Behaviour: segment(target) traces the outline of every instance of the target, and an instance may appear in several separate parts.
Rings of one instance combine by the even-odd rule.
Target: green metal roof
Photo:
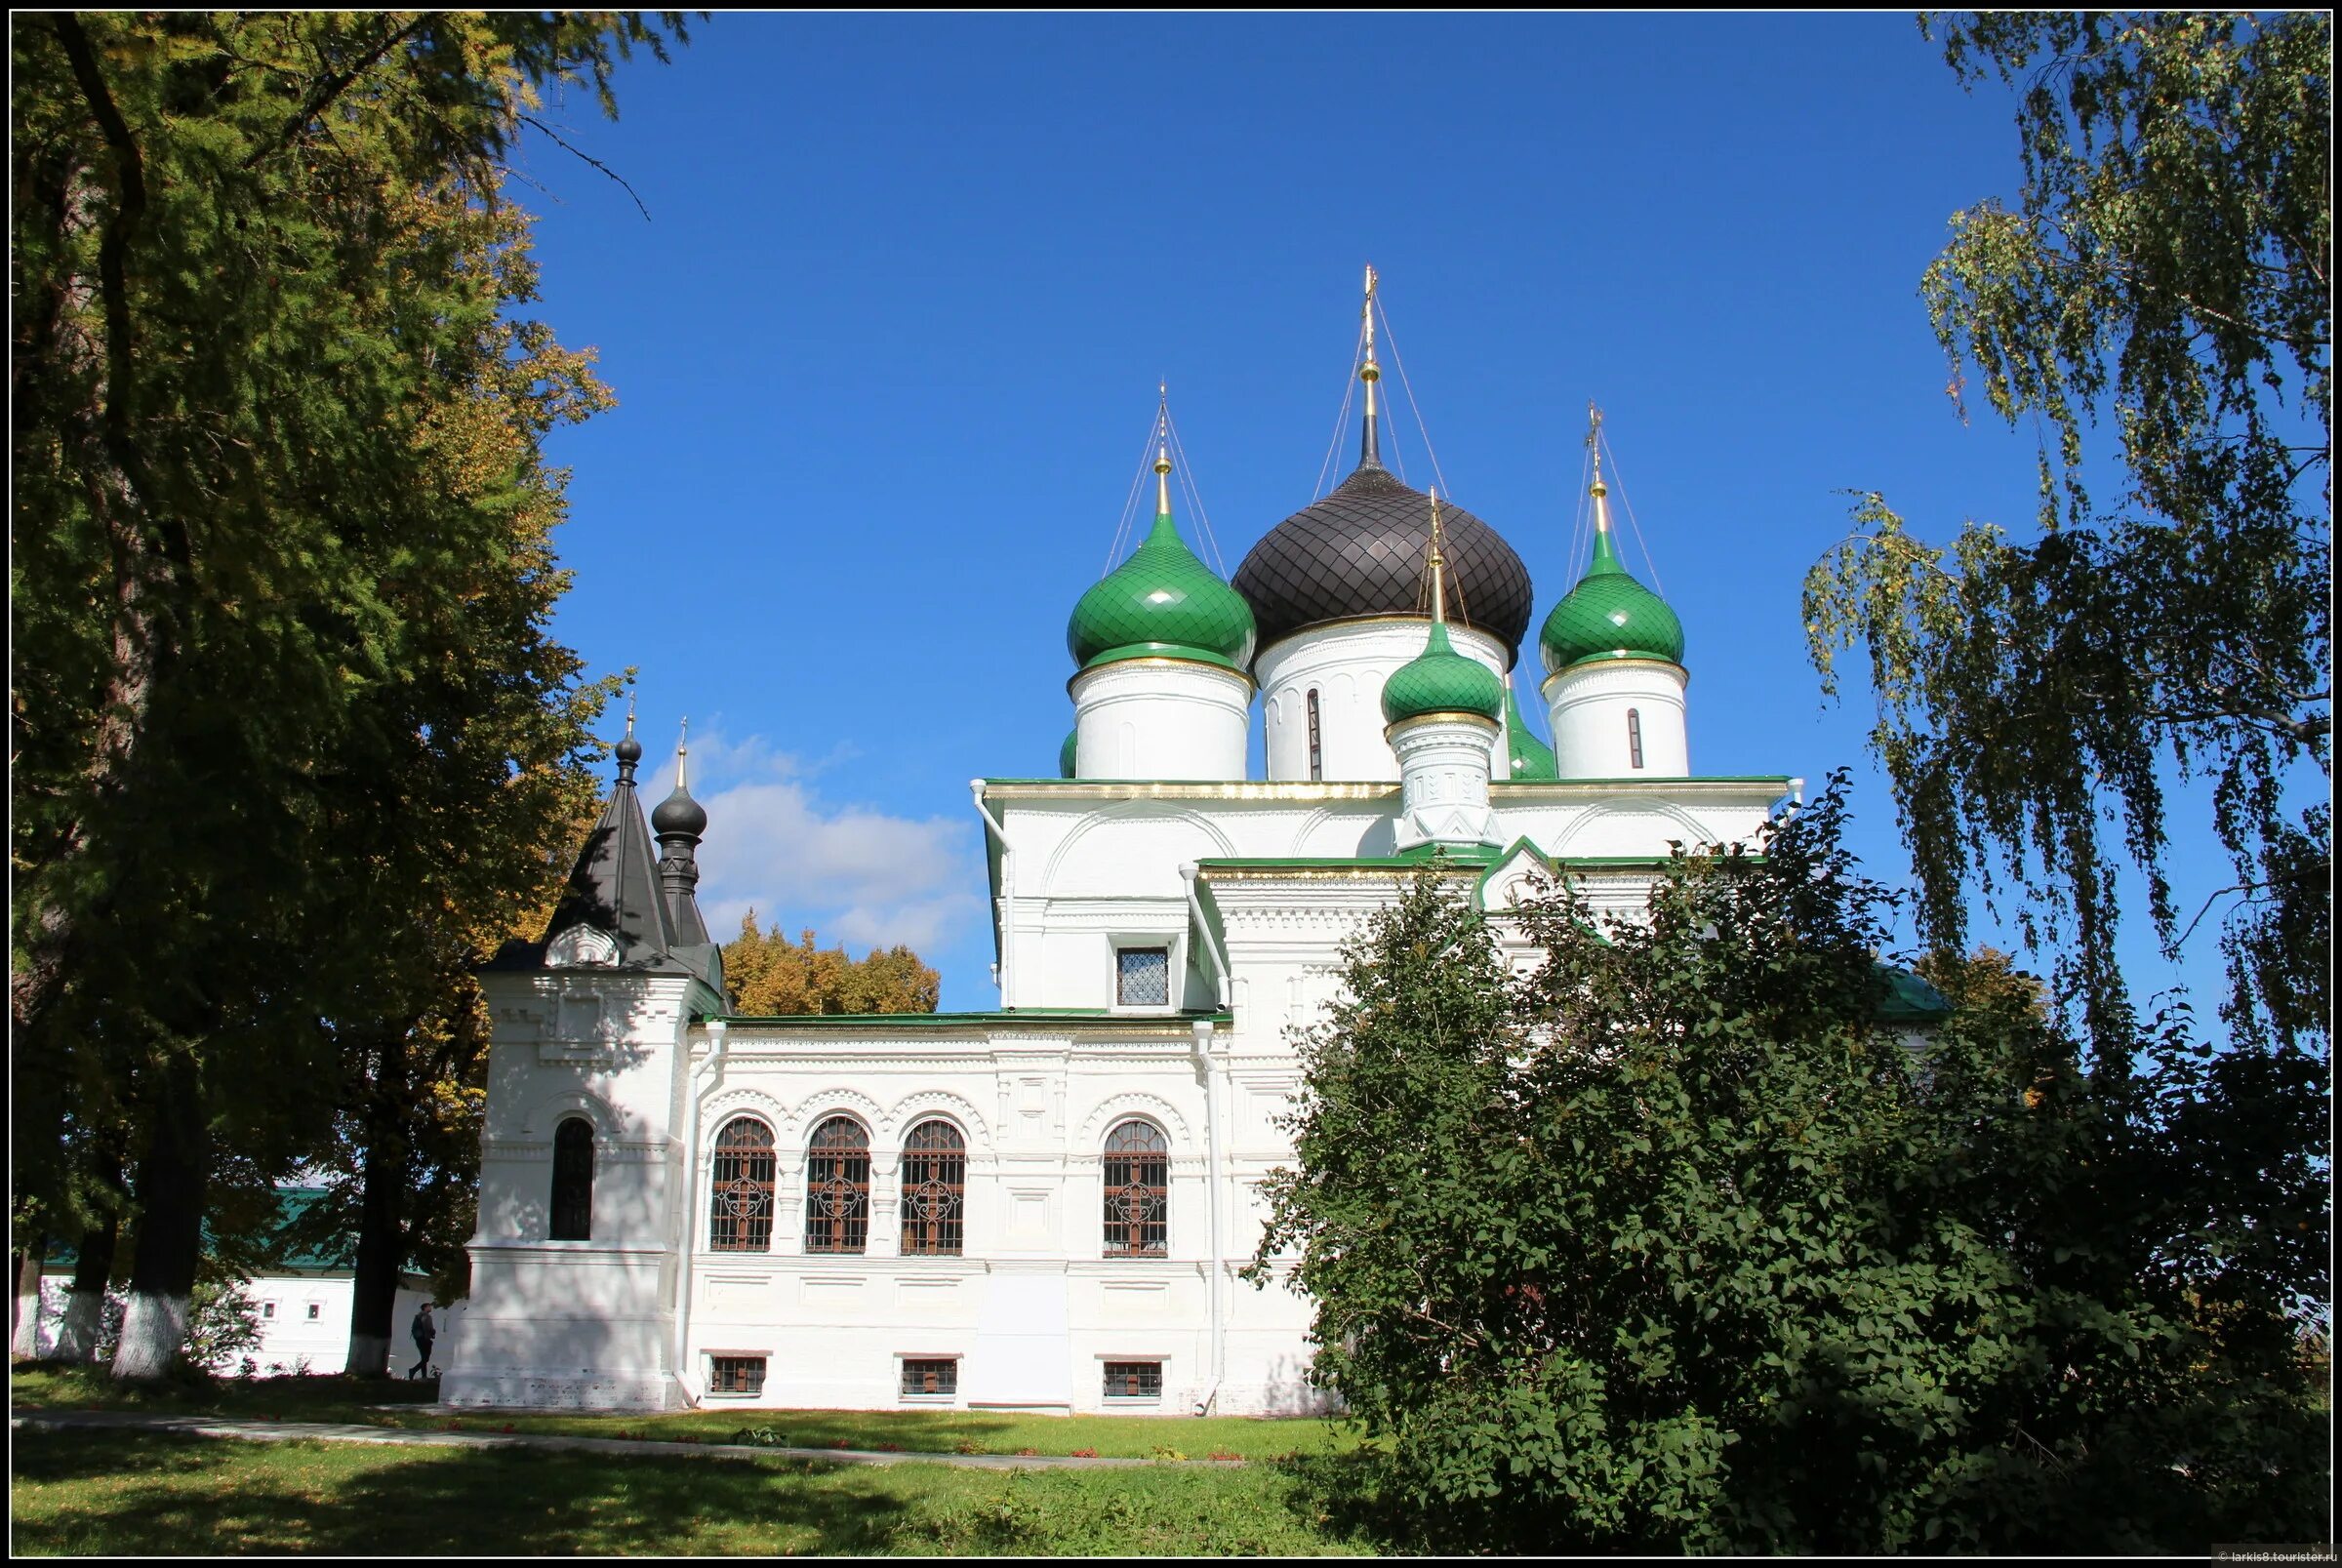
[[[1510,746],[1511,780],[1522,782],[1554,780],[1557,778],[1557,763],[1554,751],[1529,732],[1509,677],[1505,692],[1505,715]]]
[[[1454,651],[1443,622],[1433,621],[1425,652],[1393,673],[1384,686],[1380,705],[1387,721],[1393,724],[1434,713],[1448,712],[1473,713],[1494,722],[1503,710],[1505,692],[1499,678],[1484,665]]]
[[[1062,778],[1070,779],[1076,777],[1076,759],[1078,732],[1077,728],[1069,731],[1061,746],[1059,759]]]
[[[1681,664],[1684,645],[1681,623],[1664,600],[1635,581],[1619,561],[1607,529],[1596,529],[1593,557],[1582,580],[1550,614],[1539,638],[1544,663],[1549,674],[1595,660],[1654,659]]]
[[[1249,666],[1255,640],[1254,617],[1244,599],[1209,570],[1181,540],[1168,512],[1158,512],[1151,533],[1130,558],[1081,595],[1068,625],[1068,647],[1077,665],[1084,669],[1132,658],[1162,657],[1195,660],[1241,671]]]
[[[1955,1009],[1949,999],[1922,978],[1911,972],[1880,964],[1877,968],[1885,976],[1889,989],[1877,1015],[1881,1021],[1895,1023],[1932,1023],[1950,1016]]]

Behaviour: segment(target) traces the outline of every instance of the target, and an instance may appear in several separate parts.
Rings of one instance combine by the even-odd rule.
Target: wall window
[[[1631,767],[1639,771],[1644,766],[1641,729],[1638,710],[1631,707],[1626,714]]]
[[[1104,1364],[1104,1396],[1109,1400],[1159,1400],[1162,1392],[1162,1365],[1160,1361],[1109,1361]]]
[[[869,1202],[869,1161],[868,1133],[850,1117],[833,1116],[817,1127],[808,1151],[805,1249],[808,1253],[864,1253],[867,1247]]]
[[[914,1398],[956,1396],[956,1358],[905,1358],[902,1362],[901,1396]]]
[[[560,1240],[590,1240],[591,1194],[593,1174],[593,1129],[584,1117],[571,1116],[562,1120],[555,1131],[548,1238]]]
[[[1117,948],[1116,1001],[1118,1005],[1129,1007],[1168,1006],[1170,1002],[1169,948],[1157,946]]]
[[[774,1212],[776,1168],[775,1141],[771,1130],[753,1118],[738,1117],[724,1127],[717,1141],[712,1169],[710,1250],[767,1252],[770,1247]]]
[[[262,1314],[263,1318],[272,1319],[276,1316],[276,1307],[277,1304],[271,1301],[262,1303]]]
[[[1322,781],[1322,754],[1319,694],[1314,688],[1307,692],[1306,704],[1309,757],[1309,779],[1313,782]]]
[[[729,1355],[712,1355],[710,1359],[710,1372],[707,1387],[708,1393],[753,1395],[760,1394],[765,1379],[767,1358],[763,1356]]]
[[[906,1140],[901,1170],[902,1225],[900,1250],[905,1255],[960,1255],[962,1251],[966,1159],[964,1143],[956,1127],[938,1118],[918,1124]]]
[[[306,1319],[312,1321],[319,1320],[321,1316],[321,1304],[315,1303],[309,1303],[306,1307]]]
[[[1130,1119],[1111,1129],[1104,1147],[1104,1256],[1163,1257],[1167,1251],[1167,1146],[1163,1134],[1150,1122]]]

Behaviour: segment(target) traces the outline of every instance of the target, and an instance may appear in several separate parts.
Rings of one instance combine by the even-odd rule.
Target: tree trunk
[[[408,1240],[406,1221],[410,1184],[406,1042],[403,1033],[381,1041],[374,1056],[377,1070],[365,1100],[364,1149],[361,1166],[361,1211],[354,1270],[347,1371],[351,1376],[382,1377],[389,1375],[398,1284]]]
[[[17,1255],[16,1288],[12,1320],[12,1356],[36,1358],[40,1355],[41,1267],[46,1248],[46,1238],[35,1233],[28,1249]]]
[[[141,1206],[136,1228],[128,1307],[111,1372],[116,1380],[150,1380],[167,1375],[182,1356],[186,1336],[191,1293],[200,1257],[209,1162],[208,1128],[194,1064],[183,1052],[176,1052],[164,1073],[160,1103],[154,1106],[151,1138],[139,1171],[137,1195]]]
[[[58,1360],[85,1363],[95,1362],[106,1292],[117,1250],[120,1220],[110,1218],[102,1227],[84,1231],[78,1251],[73,1278],[68,1290],[54,1353]]]

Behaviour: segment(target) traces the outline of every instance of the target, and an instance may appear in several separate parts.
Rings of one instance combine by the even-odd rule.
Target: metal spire
[[[1380,467],[1376,386],[1380,377],[1380,370],[1374,354],[1374,296],[1379,278],[1371,262],[1365,266],[1363,312],[1364,355],[1358,376],[1365,385],[1363,429],[1360,465]]]
[[[632,786],[636,765],[642,753],[641,744],[634,738],[635,704],[633,690],[629,687],[628,696],[629,702],[625,734],[615,747],[615,753],[619,766],[619,782],[622,786]]]
[[[1429,567],[1432,583],[1432,618],[1435,626],[1445,624],[1443,559],[1442,546],[1443,531],[1435,484],[1431,491],[1432,519],[1429,551]]]
[[[1158,484],[1157,517],[1168,517],[1172,511],[1168,481],[1172,466],[1167,448],[1168,427],[1167,409],[1167,383],[1158,382],[1158,454],[1154,466]]]
[[[686,789],[685,772],[688,747],[688,717],[681,719],[681,728],[676,754],[677,768],[676,791],[681,792]]]

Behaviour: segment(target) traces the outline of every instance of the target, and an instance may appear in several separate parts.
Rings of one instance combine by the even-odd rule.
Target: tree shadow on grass
[[[317,1551],[348,1554],[770,1552],[869,1553],[883,1551],[905,1511],[876,1475],[796,1464],[477,1449],[352,1448],[307,1443],[250,1445],[230,1440],[109,1432],[18,1433],[15,1458],[16,1547],[29,1552],[172,1554],[194,1550]]]

